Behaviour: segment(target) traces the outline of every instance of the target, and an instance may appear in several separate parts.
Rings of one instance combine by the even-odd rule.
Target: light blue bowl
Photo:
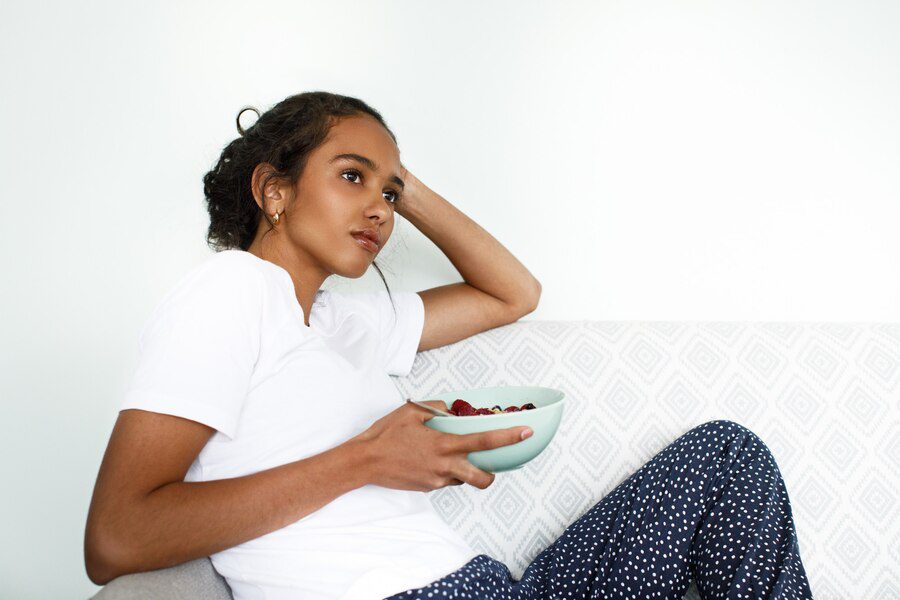
[[[490,408],[495,405],[505,408],[511,405],[521,406],[529,402],[535,405],[536,409],[506,413],[460,417],[450,416],[434,416],[424,422],[428,426],[443,433],[465,434],[519,426],[529,426],[533,431],[533,435],[523,441],[489,450],[471,452],[466,456],[473,465],[485,471],[494,473],[518,469],[543,451],[555,434],[561,419],[565,394],[557,389],[533,386],[501,386],[449,391],[429,395],[422,400],[442,400],[449,409],[457,398],[464,400],[476,408]]]

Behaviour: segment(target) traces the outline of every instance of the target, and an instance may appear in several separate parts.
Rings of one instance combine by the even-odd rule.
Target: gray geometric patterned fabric
[[[794,514],[801,554],[816,599],[900,598],[900,368],[900,324],[539,321],[521,321],[418,355],[409,377],[394,379],[403,396],[426,400],[431,392],[501,385],[540,385],[564,390],[567,404],[556,436],[543,453],[520,470],[499,474],[487,491],[467,486],[450,486],[428,494],[437,510],[474,548],[506,563],[515,577],[572,522],[679,435],[708,420],[726,419],[738,422],[758,434],[772,452],[785,479]],[[686,598],[698,598],[693,583]]]
[[[503,561],[518,579],[530,561],[603,496],[682,433],[708,420],[735,420],[758,434],[776,457],[791,499],[802,558],[816,599],[900,599],[900,405],[900,324],[541,321],[520,321],[417,355],[411,374],[394,380],[403,397],[422,399],[440,391],[500,385],[540,385],[564,390],[567,402],[557,434],[543,453],[520,470],[500,474],[486,491],[465,485],[447,487],[428,494],[437,511],[477,550]],[[131,575],[105,589],[104,599],[133,598],[137,590],[151,597],[172,597],[172,586],[206,588],[209,578],[225,583],[206,559],[154,572]],[[189,597],[215,600],[231,597],[226,585],[205,592],[194,591]],[[693,583],[685,598],[698,598]]]

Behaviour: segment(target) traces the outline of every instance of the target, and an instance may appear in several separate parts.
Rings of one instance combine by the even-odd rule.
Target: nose
[[[369,204],[366,210],[366,214],[370,216],[372,215],[376,215],[380,216],[380,220],[382,221],[386,220],[389,215],[391,209],[387,206],[389,201],[385,200],[380,193],[375,200]]]

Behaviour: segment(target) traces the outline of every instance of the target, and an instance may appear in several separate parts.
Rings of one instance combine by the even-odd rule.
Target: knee
[[[717,439],[726,443],[731,443],[737,440],[745,440],[750,442],[750,445],[762,448],[764,452],[771,452],[764,441],[754,432],[747,427],[739,423],[729,420],[722,419],[705,422],[693,429],[704,438],[709,439]]]
[[[720,419],[706,422],[694,428],[702,433],[709,433],[746,434],[752,434],[753,432],[743,425],[731,420]]]
[[[706,422],[699,425],[692,430],[705,437],[710,437],[714,439],[720,439],[733,440],[737,438],[749,438],[764,446],[765,445],[761,438],[747,427],[741,424],[730,420],[720,419]]]

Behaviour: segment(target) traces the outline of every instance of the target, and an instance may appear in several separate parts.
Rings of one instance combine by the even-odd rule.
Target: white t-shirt
[[[186,275],[160,302],[141,332],[139,362],[121,408],[136,408],[191,419],[217,429],[191,466],[184,481],[204,481],[239,477],[312,456],[343,443],[404,402],[389,375],[407,376],[412,366],[424,324],[424,306],[415,292],[391,292],[397,308],[396,321],[387,291],[345,294],[319,289],[307,325],[289,273],[281,267],[243,250],[226,250],[213,255]],[[215,568],[229,582],[236,600],[318,598],[350,600],[377,599],[425,585],[458,569],[478,554],[439,517],[424,492],[397,490],[368,484],[343,495],[291,525],[210,556]]]

